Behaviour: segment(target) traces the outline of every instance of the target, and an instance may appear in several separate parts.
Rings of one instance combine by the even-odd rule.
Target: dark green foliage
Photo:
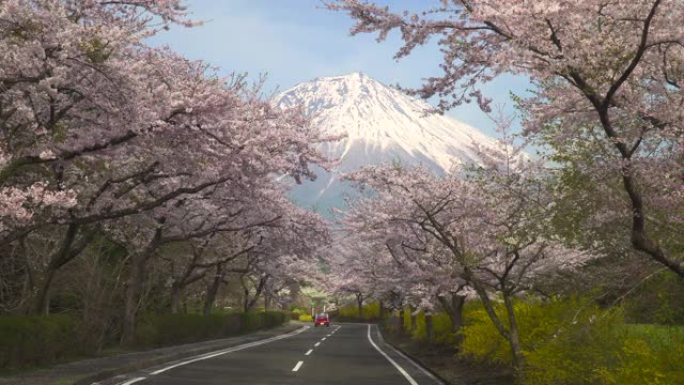
[[[96,347],[83,341],[87,333],[83,332],[82,324],[77,318],[69,315],[51,315],[47,316],[0,316],[0,369],[19,369],[52,364],[79,357],[91,356],[96,353]],[[281,325],[289,319],[289,315],[281,312],[256,312],[246,313],[215,314],[208,316],[193,314],[156,314],[143,317],[137,328],[135,347],[156,347],[228,337]]]
[[[135,345],[142,347],[155,347],[228,337],[257,330],[271,328],[283,324],[289,317],[283,312],[253,312],[251,313],[240,313],[214,314],[207,316],[195,314],[158,314],[144,316],[136,331]]]
[[[663,271],[646,282],[637,290],[629,296],[625,303],[626,313],[626,317],[629,322],[640,323],[650,323],[666,325],[684,325],[684,280],[668,271]]]
[[[49,364],[84,354],[82,344],[79,344],[78,322],[72,317],[67,315],[51,315],[49,316],[6,316],[0,317],[0,368],[8,368],[12,369]]]

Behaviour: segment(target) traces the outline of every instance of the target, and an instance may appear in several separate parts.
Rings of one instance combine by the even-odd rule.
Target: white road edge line
[[[320,346],[321,342],[318,342],[313,345],[316,347]]]
[[[403,368],[390,357],[382,350],[378,347],[371,337],[371,326],[372,325],[368,324],[367,337],[371,345],[385,358],[402,374],[411,385],[418,385],[418,383],[408,374],[404,368]]]
[[[444,385],[444,382],[438,378],[433,374],[425,368],[416,362],[411,358],[407,356],[402,352],[395,348],[391,345],[387,343],[385,345],[398,355],[404,359],[409,362],[415,367],[431,379],[437,384]],[[379,330],[378,333],[379,335]]]
[[[313,352],[313,349],[310,349],[304,354],[308,356],[309,355]]]
[[[130,385],[132,384],[146,379],[146,377],[138,377],[130,380],[119,385]]]
[[[303,364],[303,361],[298,361],[298,362],[292,370],[292,372],[297,372]]]
[[[301,333],[311,327],[307,326],[303,326],[303,327],[292,332],[285,334],[237,346],[223,350],[208,353],[195,357],[191,359],[174,364],[152,372],[149,374],[157,375],[171,369],[192,363],[230,353],[262,345],[282,339],[288,338]]]

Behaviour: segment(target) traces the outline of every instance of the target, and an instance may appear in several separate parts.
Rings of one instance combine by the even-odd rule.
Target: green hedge
[[[684,280],[668,271],[663,271],[647,281],[636,290],[625,302],[625,318],[630,322],[644,324],[684,325]]]
[[[64,360],[88,353],[83,345],[78,342],[80,338],[76,319],[66,315],[52,315],[48,316],[0,316],[0,368],[16,369],[20,368],[43,365]]]
[[[96,349],[84,340],[85,336],[76,317],[65,315],[50,315],[48,316],[0,316],[0,369],[15,370],[52,364],[80,357],[93,356]],[[135,347],[154,347],[227,337],[280,325],[289,320],[289,314],[278,312],[257,312],[253,313],[242,313],[220,314],[207,316],[192,314],[171,314],[149,315],[142,317],[136,330]]]
[[[135,346],[143,347],[155,347],[228,337],[257,330],[271,328],[282,324],[289,319],[287,314],[280,312],[268,312],[214,314],[207,316],[195,314],[156,314],[143,317],[136,330]]]

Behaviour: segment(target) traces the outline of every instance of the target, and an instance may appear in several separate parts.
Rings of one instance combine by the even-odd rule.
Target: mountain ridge
[[[318,181],[294,187],[292,195],[297,202],[305,206],[318,204],[323,209],[340,206],[342,196],[351,191],[349,187],[339,180],[340,175],[357,169],[365,165],[399,162],[409,165],[421,164],[438,173],[448,173],[455,164],[478,162],[478,156],[474,149],[475,145],[493,148],[497,147],[495,140],[476,129],[451,117],[428,112],[433,108],[424,101],[405,94],[362,73],[356,72],[350,74],[317,78],[311,81],[300,83],[276,96],[273,103],[284,109],[301,106],[312,119],[312,123],[325,133],[333,135],[346,134],[345,138],[336,142],[321,145],[321,150],[332,159],[339,159],[337,168],[330,173],[317,169]]]

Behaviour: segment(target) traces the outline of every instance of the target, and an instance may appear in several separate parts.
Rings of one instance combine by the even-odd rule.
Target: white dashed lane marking
[[[298,361],[294,368],[293,367],[292,372],[296,372],[300,369],[303,364],[303,361]]]
[[[262,345],[296,335],[302,333],[310,327],[306,326],[289,333],[277,336],[262,340],[260,340],[219,351],[209,353],[195,357],[191,359],[174,364],[152,372],[149,374],[157,375],[180,366],[190,364],[195,362],[212,358],[234,352]]]

